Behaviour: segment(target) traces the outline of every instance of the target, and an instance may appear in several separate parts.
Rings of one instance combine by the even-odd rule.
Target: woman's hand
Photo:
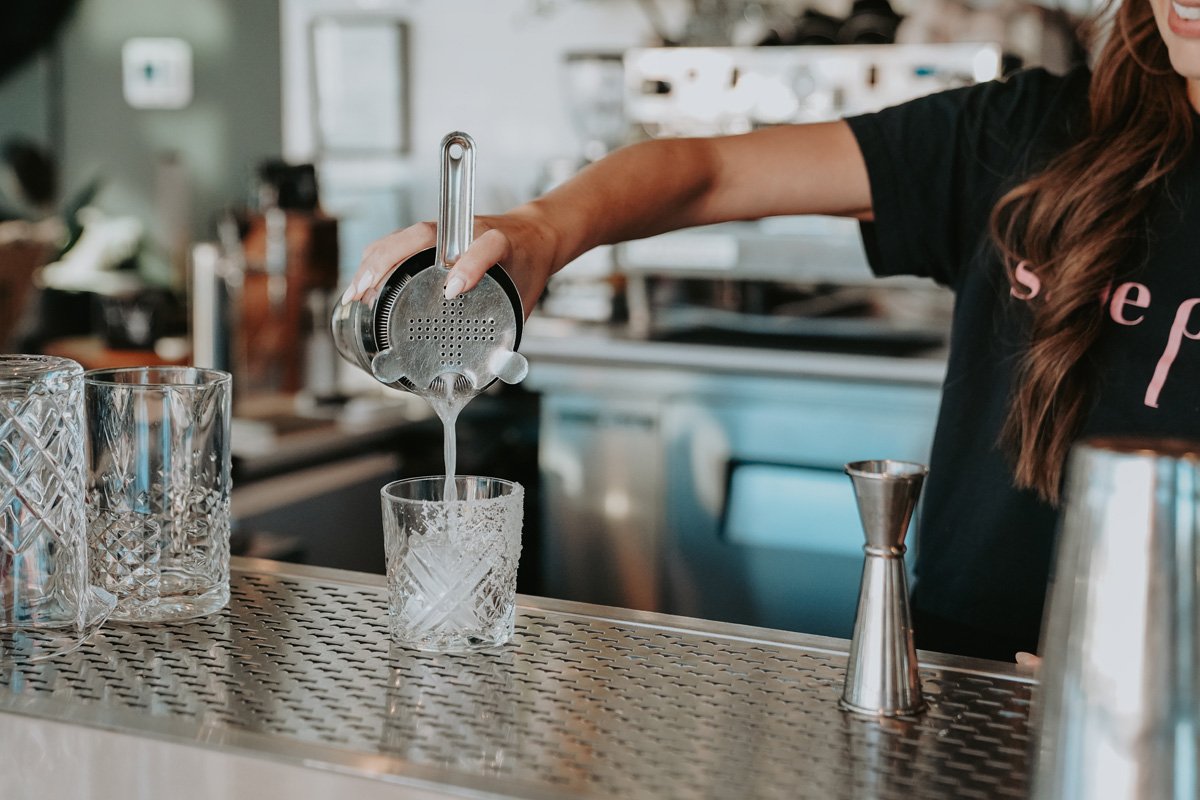
[[[505,215],[476,217],[473,243],[452,267],[446,285],[446,298],[450,299],[473,288],[492,265],[501,264],[517,286],[527,318],[540,296],[551,274],[561,265],[556,263],[556,237],[552,229],[531,210],[518,209]],[[342,297],[342,304],[365,297],[377,288],[395,265],[436,244],[436,225],[431,222],[421,222],[382,238],[368,246],[358,270]]]

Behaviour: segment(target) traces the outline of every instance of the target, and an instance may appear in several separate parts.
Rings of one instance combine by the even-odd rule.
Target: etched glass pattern
[[[88,586],[83,503],[84,470],[82,408],[82,366],[67,359],[46,356],[0,355],[0,661],[41,658],[74,648],[107,613],[109,608],[97,607]]]
[[[521,549],[523,490],[519,484],[491,478],[463,477],[455,478],[457,501],[443,501],[444,478],[439,476],[392,482],[382,490],[391,633],[394,641],[401,646],[430,651],[465,651],[497,646],[509,640],[513,633],[517,568]]]
[[[92,370],[84,376],[88,425],[89,465],[86,495],[92,581],[118,596],[114,619],[137,621],[167,621],[201,616],[221,609],[228,600],[229,565],[230,425],[230,375],[221,371],[179,367]]]

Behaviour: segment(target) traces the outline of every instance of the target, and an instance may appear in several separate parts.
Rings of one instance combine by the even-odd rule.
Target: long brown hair
[[[1148,209],[1165,179],[1187,155],[1194,137],[1193,112],[1187,96],[1186,81],[1172,69],[1166,46],[1157,29],[1150,0],[1125,0],[1109,18],[1113,25],[1091,75],[1087,116],[1078,139],[1042,170],[1005,194],[992,212],[992,230],[1015,289],[1017,265],[1028,263],[1041,284],[1040,292],[1029,304],[1032,316],[1030,343],[1016,371],[1001,443],[1013,457],[1016,486],[1035,489],[1047,501],[1057,504],[1066,456],[1084,421],[1095,380],[1087,355],[1099,334],[1104,310],[1101,301],[1121,265],[1141,257]]]

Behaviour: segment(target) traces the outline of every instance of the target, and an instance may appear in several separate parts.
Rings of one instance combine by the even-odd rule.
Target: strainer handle
[[[452,132],[443,138],[441,148],[440,196],[437,238],[436,263],[449,267],[454,265],[471,244],[473,233],[473,214],[475,143],[471,136],[462,132]]]

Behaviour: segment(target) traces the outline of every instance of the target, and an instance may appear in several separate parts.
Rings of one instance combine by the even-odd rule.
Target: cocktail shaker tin
[[[1075,447],[1070,460],[1064,515],[1042,639],[1043,660],[1034,711],[1038,749],[1033,796],[1042,800],[1109,798],[1118,800],[1192,800],[1200,795],[1200,553],[1200,443],[1130,439],[1095,439]]]
[[[500,265],[493,265],[474,289],[448,301],[442,295],[448,270],[469,247],[473,233],[473,192],[475,144],[469,135],[456,131],[444,137],[441,147],[441,187],[437,247],[421,252],[394,266],[379,289],[364,299],[338,305],[332,317],[332,334],[340,355],[386,385],[419,393],[470,395],[478,393],[498,379],[514,384],[525,377],[528,363],[517,353],[525,315],[515,284]]]

